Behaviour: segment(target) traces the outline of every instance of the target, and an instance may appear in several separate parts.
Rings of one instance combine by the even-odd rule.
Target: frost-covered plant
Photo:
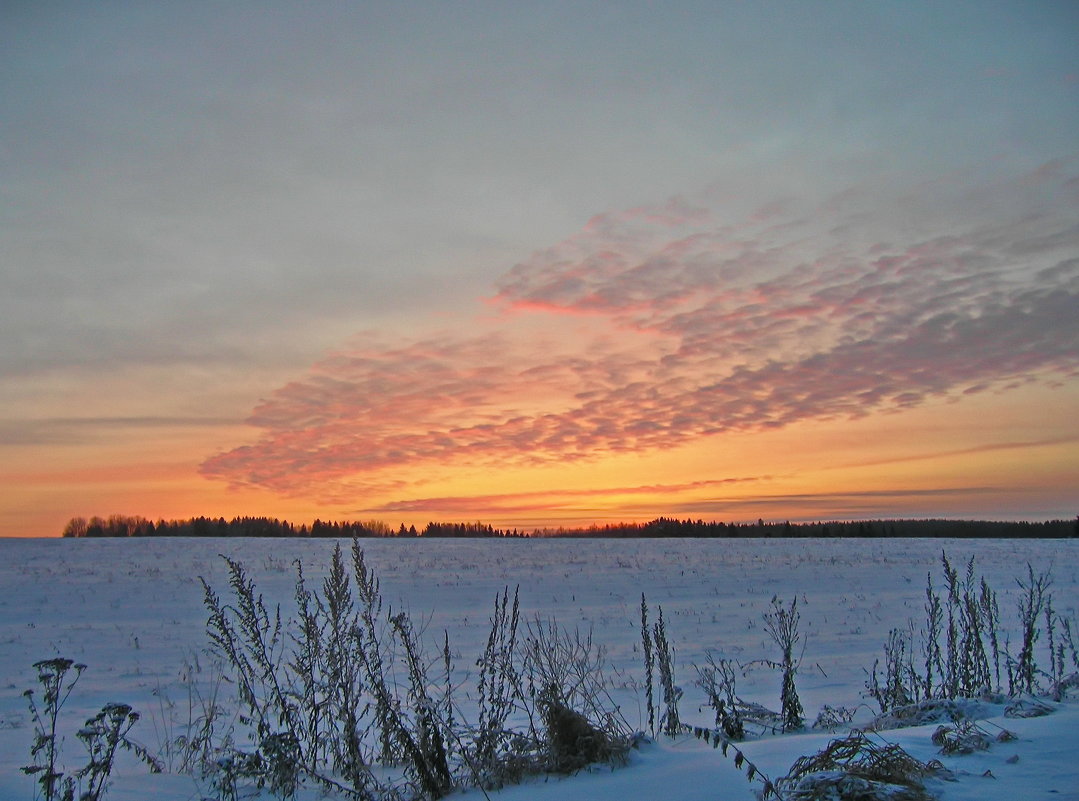
[[[927,575],[925,611],[926,615],[923,650],[925,672],[922,684],[922,698],[932,698],[937,690],[936,680],[944,681],[945,672],[940,645],[940,639],[943,623],[943,614],[939,595],[934,591],[931,571]]]
[[[148,761],[155,772],[160,771],[160,766],[150,758],[145,749],[129,740],[127,735],[140,716],[129,705],[121,703],[108,703],[79,730],[76,735],[86,748],[89,758],[87,764],[76,773],[77,779],[86,781],[80,796],[80,801],[95,801],[102,797],[112,770],[116,753],[118,748],[135,751],[136,755]]]
[[[38,671],[38,681],[44,689],[41,708],[35,703],[33,690],[25,690],[24,695],[28,700],[35,731],[35,736],[30,754],[34,764],[21,768],[24,773],[36,776],[46,801],[72,798],[74,794],[73,778],[69,776],[63,782],[64,774],[59,765],[60,744],[57,731],[59,714],[86,666],[64,657],[36,662],[33,666]]]
[[[648,627],[648,605],[642,593],[641,604],[641,630],[645,664],[645,681],[650,733],[655,736],[657,729],[658,704],[655,699],[655,671],[658,667],[659,690],[662,694],[664,709],[658,721],[658,730],[669,736],[675,736],[682,730],[678,709],[678,702],[683,692],[676,686],[674,676],[674,650],[668,639],[662,607],[658,607],[658,620],[652,627]]]
[[[35,729],[35,735],[30,754],[34,764],[20,768],[25,774],[35,776],[46,801],[74,801],[78,787],[78,801],[99,801],[106,791],[118,749],[129,750],[149,765],[153,772],[160,772],[162,765],[149,754],[146,748],[128,738],[128,733],[140,717],[128,704],[108,703],[74,734],[87,750],[88,761],[82,768],[65,774],[60,763],[61,742],[58,727],[60,713],[86,666],[67,658],[58,657],[34,663],[39,682],[44,688],[41,707],[35,702],[33,689],[25,692]]]
[[[1035,574],[1032,567],[1028,564],[1028,581],[1016,580],[1022,591],[1019,600],[1019,613],[1022,636],[1022,643],[1016,666],[1015,680],[1018,691],[1035,692],[1037,667],[1033,648],[1039,637],[1038,619],[1048,598],[1047,590],[1051,583],[1051,579],[1048,573]]]
[[[908,705],[918,697],[918,688],[916,682],[912,680],[910,667],[912,656],[911,640],[908,632],[897,628],[891,630],[884,648],[885,663],[882,676],[878,675],[879,661],[875,661],[870,677],[866,684],[868,694],[877,701],[882,714],[893,708]]]
[[[582,633],[578,628],[570,631],[553,620],[542,620],[538,617],[529,623],[522,669],[527,677],[528,686],[539,690],[535,698],[541,714],[549,724],[549,707],[560,706],[583,717],[591,727],[601,733],[611,752],[628,745],[632,729],[608,692],[609,682],[606,673],[607,657],[604,649],[593,641],[591,631]]]
[[[367,776],[362,767],[365,757],[360,739],[363,683],[358,658],[359,644],[355,629],[357,616],[354,599],[340,546],[336,545],[332,556],[329,574],[323,581],[321,596],[309,592],[304,584],[301,564],[297,562],[296,596],[300,630],[294,641],[292,669],[300,679],[304,704],[312,711],[306,718],[305,733],[309,746],[308,766],[313,770],[327,754],[335,770],[355,786],[364,786]]]
[[[1072,621],[1067,618],[1061,617],[1060,620],[1062,628],[1062,641],[1061,645],[1067,644],[1073,669],[1079,672],[1079,650],[1076,645],[1073,633]]]
[[[369,797],[368,789],[376,786],[360,744],[364,683],[361,671],[370,642],[362,637],[362,612],[356,610],[350,581],[341,551],[337,546],[321,593],[309,590],[298,565],[295,595],[299,615],[298,631],[293,631],[282,622],[279,605],[271,611],[240,562],[226,557],[232,598],[228,604],[201,578],[208,612],[207,631],[213,649],[232,673],[243,710],[238,723],[250,727],[256,750],[248,754],[224,742],[227,753],[215,763],[223,774],[226,789],[239,777],[270,788],[276,794],[291,798],[304,775],[325,787],[359,798]],[[358,571],[355,579],[363,610],[377,601],[364,595],[371,586]],[[354,541],[354,563],[363,569],[362,554]],[[333,776],[331,770],[345,780],[346,785]]]
[[[398,713],[394,719],[397,738],[408,760],[408,770],[426,798],[439,799],[452,792],[454,783],[450,768],[440,712],[429,693],[426,663],[407,614],[399,613],[390,618],[390,623],[402,648],[408,675],[407,697],[412,711],[412,721],[407,719],[403,711]]]
[[[880,704],[882,715],[891,709],[934,699],[974,698],[987,692],[1000,692],[1006,676],[1008,695],[1038,690],[1037,676],[1047,677],[1049,690],[1057,695],[1066,683],[1063,673],[1064,654],[1060,648],[1069,633],[1060,617],[1052,611],[1049,574],[1036,574],[1028,564],[1028,579],[1017,581],[1023,592],[1018,600],[1021,646],[1018,658],[1010,653],[1008,632],[1002,627],[997,596],[984,577],[976,579],[974,558],[968,559],[963,576],[950,562],[946,553],[941,554],[945,591],[943,597],[934,591],[931,573],[927,578],[924,627],[921,632],[922,671],[915,666],[915,638],[919,634],[910,623],[909,632],[893,629],[884,647],[883,671],[877,661],[866,684],[868,694]],[[1043,618],[1049,653],[1049,670],[1040,672],[1035,656],[1035,645],[1044,632],[1040,625]]]
[[[669,736],[675,736],[681,732],[681,723],[679,715],[678,703],[683,691],[675,684],[674,673],[674,665],[675,655],[673,647],[668,640],[662,607],[658,606],[658,619],[652,631],[652,636],[659,673],[664,707],[664,711],[660,721],[660,727],[663,733]]]
[[[472,763],[483,777],[480,782],[492,787],[503,782],[503,753],[511,738],[506,723],[511,713],[522,697],[521,680],[516,661],[519,620],[519,597],[516,589],[511,604],[507,587],[495,600],[490,629],[484,652],[476,664],[479,669],[477,692],[478,720],[472,739]]]
[[[285,661],[285,642],[279,607],[271,614],[240,563],[223,556],[228,565],[234,602],[226,605],[203,579],[205,604],[210,613],[206,628],[212,645],[232,668],[237,682],[241,701],[248,711],[239,721],[253,727],[258,751],[242,764],[251,769],[251,776],[260,787],[269,782],[272,791],[291,797],[295,792],[298,772],[304,767],[303,742],[300,737],[302,709],[296,702]]]
[[[645,680],[644,685],[646,693],[649,731],[654,738],[656,733],[655,722],[656,712],[654,696],[654,658],[651,631],[648,624],[648,609],[645,596],[642,592],[641,601],[641,629],[642,645],[645,668]]]
[[[974,573],[974,559],[972,555],[967,564],[962,596],[962,634],[960,642],[960,657],[961,674],[960,691],[963,695],[970,696],[989,691],[991,687],[991,678],[982,630],[995,626],[995,622],[984,614],[983,607],[980,601]],[[982,578],[983,594],[988,590]]]
[[[800,614],[797,610],[797,598],[793,598],[788,608],[776,595],[771,599],[772,611],[764,614],[765,628],[771,638],[779,648],[781,653],[781,661],[772,664],[782,670],[781,702],[783,722],[782,727],[784,731],[794,731],[804,728],[804,712],[796,689],[795,678],[801,657],[795,658],[794,651],[802,639],[799,629]]]
[[[1001,652],[998,631],[1000,627],[1000,617],[996,594],[989,586],[983,576],[981,582],[978,602],[980,611],[985,621],[985,629],[988,635],[993,661],[993,686],[999,691],[1001,684],[1001,673],[1000,668]]]
[[[480,666],[480,724],[473,734],[470,762],[482,786],[496,787],[527,774],[546,771],[571,772],[595,761],[618,761],[632,744],[632,729],[609,694],[605,651],[592,640],[591,632],[569,631],[553,620],[535,619],[528,623],[524,641],[517,641],[518,612],[516,598],[510,608],[507,591],[496,602],[491,634]],[[526,723],[513,730],[506,725],[511,711]]]
[[[736,676],[733,664],[730,660],[722,659],[717,661],[709,652],[706,656],[707,666],[697,668],[698,676],[697,684],[705,693],[709,705],[714,711],[715,725],[730,740],[739,741],[745,738],[744,720],[740,708],[740,702],[736,694]]]
[[[975,583],[974,556],[968,560],[963,579],[943,551],[941,559],[947,590],[947,644],[943,693],[946,698],[971,697],[991,689],[991,679],[985,640],[986,632],[995,632],[998,626],[994,596],[983,578],[980,587]],[[995,634],[989,638],[995,644]]]
[[[254,748],[244,751],[227,741],[219,744],[214,782],[223,798],[235,797],[239,782],[250,782],[283,797],[293,796],[305,778],[327,790],[356,799],[395,797],[440,799],[468,780],[482,787],[499,786],[526,773],[567,769],[566,742],[552,746],[565,722],[579,715],[597,735],[574,759],[606,758],[629,746],[629,729],[608,696],[604,654],[587,635],[569,634],[553,622],[531,624],[523,652],[518,643],[519,607],[516,592],[511,604],[507,589],[497,598],[487,647],[477,662],[479,722],[471,726],[454,707],[448,634],[440,650],[444,671],[435,679],[429,669],[439,661],[426,659],[422,636],[406,613],[383,613],[379,583],[354,540],[351,576],[338,547],[321,589],[310,589],[297,565],[296,618],[282,621],[279,607],[269,608],[240,563],[226,558],[233,598],[227,603],[203,580],[211,645],[233,675],[242,708],[239,723],[247,727]],[[510,715],[526,716],[525,728],[511,728]],[[373,768],[392,779],[376,780]]]

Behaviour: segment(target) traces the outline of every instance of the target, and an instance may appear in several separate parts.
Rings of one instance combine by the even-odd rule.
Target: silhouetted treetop
[[[232,519],[197,517],[191,519],[154,522],[144,517],[113,514],[108,517],[72,518],[63,529],[62,536],[67,538],[168,536],[173,537],[428,538],[731,538],[867,538],[879,537],[940,538],[1067,538],[1079,536],[1079,519],[1032,522],[957,520],[880,520],[812,522],[804,523],[778,522],[734,523],[661,517],[646,523],[627,523],[595,525],[584,528],[535,529],[530,532],[498,528],[481,522],[459,523],[430,522],[419,532],[415,526],[393,528],[382,521],[372,520],[361,522],[315,520],[310,526],[266,517],[236,517]]]

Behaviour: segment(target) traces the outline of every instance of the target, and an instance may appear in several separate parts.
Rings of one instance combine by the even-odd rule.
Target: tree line
[[[209,518],[200,516],[184,520],[153,521],[144,517],[114,514],[107,517],[73,517],[61,531],[64,538],[103,537],[288,537],[311,538],[514,538],[522,537],[611,538],[931,538],[1063,538],[1079,536],[1079,519],[1026,522],[928,519],[809,522],[804,523],[778,522],[734,523],[661,517],[645,523],[623,523],[574,528],[534,529],[530,531],[498,528],[481,522],[457,523],[430,522],[422,529],[402,524],[396,529],[383,521],[373,520],[359,522],[315,520],[312,524],[295,525],[289,521],[266,517]]]

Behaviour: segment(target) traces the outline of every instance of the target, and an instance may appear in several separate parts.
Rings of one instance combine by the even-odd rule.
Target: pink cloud
[[[488,334],[447,334],[389,346],[374,343],[334,353],[256,408],[248,422],[262,433],[257,443],[211,457],[201,467],[206,476],[291,494],[338,498],[388,487],[386,476],[408,465],[521,465],[592,459],[603,454],[670,448],[703,436],[788,426],[807,420],[862,416],[1024,382],[1070,380],[1079,375],[1079,226],[1042,204],[1045,192],[1071,180],[1067,164],[1053,164],[1036,187],[1021,177],[1003,186],[1015,197],[1030,197],[1003,216],[998,202],[965,188],[958,194],[974,208],[963,220],[942,200],[924,202],[949,209],[946,231],[936,219],[903,218],[907,195],[868,210],[864,191],[833,199],[814,211],[787,199],[746,220],[729,221],[684,200],[595,216],[581,232],[520,262],[499,283],[494,302],[509,311],[525,309],[557,330],[560,315],[585,315],[595,324],[575,338],[552,336],[541,341],[513,312],[496,320],[498,329]],[[861,229],[860,237],[828,232]]]

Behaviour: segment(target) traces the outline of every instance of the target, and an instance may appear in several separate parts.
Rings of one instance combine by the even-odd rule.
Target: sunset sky
[[[258,515],[310,520],[475,521],[525,528],[683,516],[729,521],[902,517],[1073,518],[1079,511],[1079,3],[1063,2],[325,2],[62,2],[0,4],[0,536],[57,536],[69,517],[120,513],[157,518]]]

